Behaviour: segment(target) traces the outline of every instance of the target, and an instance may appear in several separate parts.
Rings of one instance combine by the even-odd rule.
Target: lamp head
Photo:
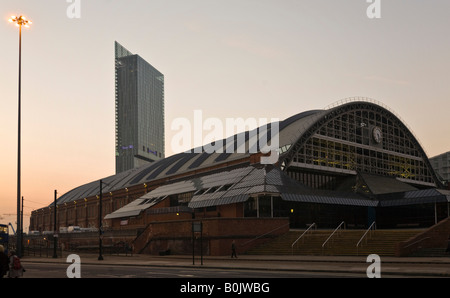
[[[16,23],[16,27],[17,25],[19,27],[23,25],[24,26],[27,28],[29,28],[32,23],[32,21],[28,20],[27,19],[25,16],[11,16],[11,17],[8,21],[11,23]]]

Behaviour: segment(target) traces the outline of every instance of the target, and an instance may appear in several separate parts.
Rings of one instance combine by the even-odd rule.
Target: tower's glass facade
[[[116,174],[165,157],[164,154],[165,149],[164,138],[164,75],[139,56],[133,54],[123,47],[119,43],[115,42],[115,97],[116,133],[115,137],[116,155]]]

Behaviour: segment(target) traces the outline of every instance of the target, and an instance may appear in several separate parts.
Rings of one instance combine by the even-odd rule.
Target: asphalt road
[[[67,278],[67,272],[71,264],[30,262],[22,262],[27,271],[17,285],[25,296],[30,296],[43,291],[76,297],[90,297],[95,292],[101,293],[102,297],[108,297],[145,295],[163,295],[169,297],[202,296],[227,296],[244,297],[248,296],[277,297],[285,297],[300,296],[300,293],[319,293],[323,296],[346,294],[355,290],[355,278],[358,279],[358,291],[384,296],[386,289],[401,288],[405,296],[413,296],[417,290],[415,281],[400,275],[382,276],[387,283],[382,284],[366,277],[365,273],[321,272],[293,271],[283,270],[255,269],[213,268],[201,267],[145,266],[96,264],[80,264],[80,278],[78,282]],[[448,287],[445,279],[441,279],[442,283],[434,283],[432,287],[438,292]],[[393,282],[389,282],[389,278],[401,278]],[[29,287],[25,281],[31,282]],[[323,277],[328,280],[322,282]]]
[[[207,268],[165,267],[130,266],[112,265],[98,265],[84,264],[80,266],[80,277],[83,278],[226,278],[234,279],[237,278],[258,278],[262,279],[275,278],[327,278],[350,277],[357,277],[364,278],[364,274],[346,274],[326,273],[278,271],[264,270],[217,269]],[[69,264],[51,263],[33,263],[27,262],[25,265],[26,271],[23,278],[67,278],[67,271]]]

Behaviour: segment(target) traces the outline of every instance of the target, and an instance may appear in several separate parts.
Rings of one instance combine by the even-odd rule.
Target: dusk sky
[[[7,21],[10,16],[23,14],[33,21],[30,29],[23,29],[22,45],[22,194],[25,199],[25,213],[49,205],[56,188],[59,196],[82,184],[115,174],[114,40],[132,52],[139,55],[165,75],[165,127],[166,156],[172,155],[171,140],[176,131],[171,131],[171,123],[178,117],[193,119],[194,110],[201,110],[204,118],[277,118],[281,120],[309,109],[322,109],[339,100],[357,96],[372,98],[384,104],[401,117],[418,138],[429,157],[450,151],[449,126],[450,95],[450,2],[442,0],[381,0],[381,18],[369,18],[366,11],[371,4],[364,0],[86,0],[80,0],[79,18],[66,12],[76,0],[1,0],[0,113],[0,214],[16,213],[17,186],[18,28]]]

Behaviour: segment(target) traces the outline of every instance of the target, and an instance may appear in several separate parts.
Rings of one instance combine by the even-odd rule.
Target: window
[[[244,204],[244,217],[256,217],[257,215],[257,209],[256,198],[252,197],[251,196]]]
[[[383,175],[390,175],[416,181],[433,182],[431,175],[419,151],[415,146],[419,146],[409,138],[410,134],[398,120],[392,119],[382,111],[366,110],[362,109],[345,113],[327,120],[317,131],[315,135],[308,140],[293,159],[297,163],[302,163],[315,166],[328,167],[336,169],[354,170]],[[380,128],[383,134],[382,142],[378,143],[373,139],[372,130],[376,127]],[[312,175],[304,181],[309,185],[320,186],[322,183],[316,183]]]
[[[225,184],[227,185],[223,185],[220,189],[220,191],[227,191],[234,185],[232,184]]]

